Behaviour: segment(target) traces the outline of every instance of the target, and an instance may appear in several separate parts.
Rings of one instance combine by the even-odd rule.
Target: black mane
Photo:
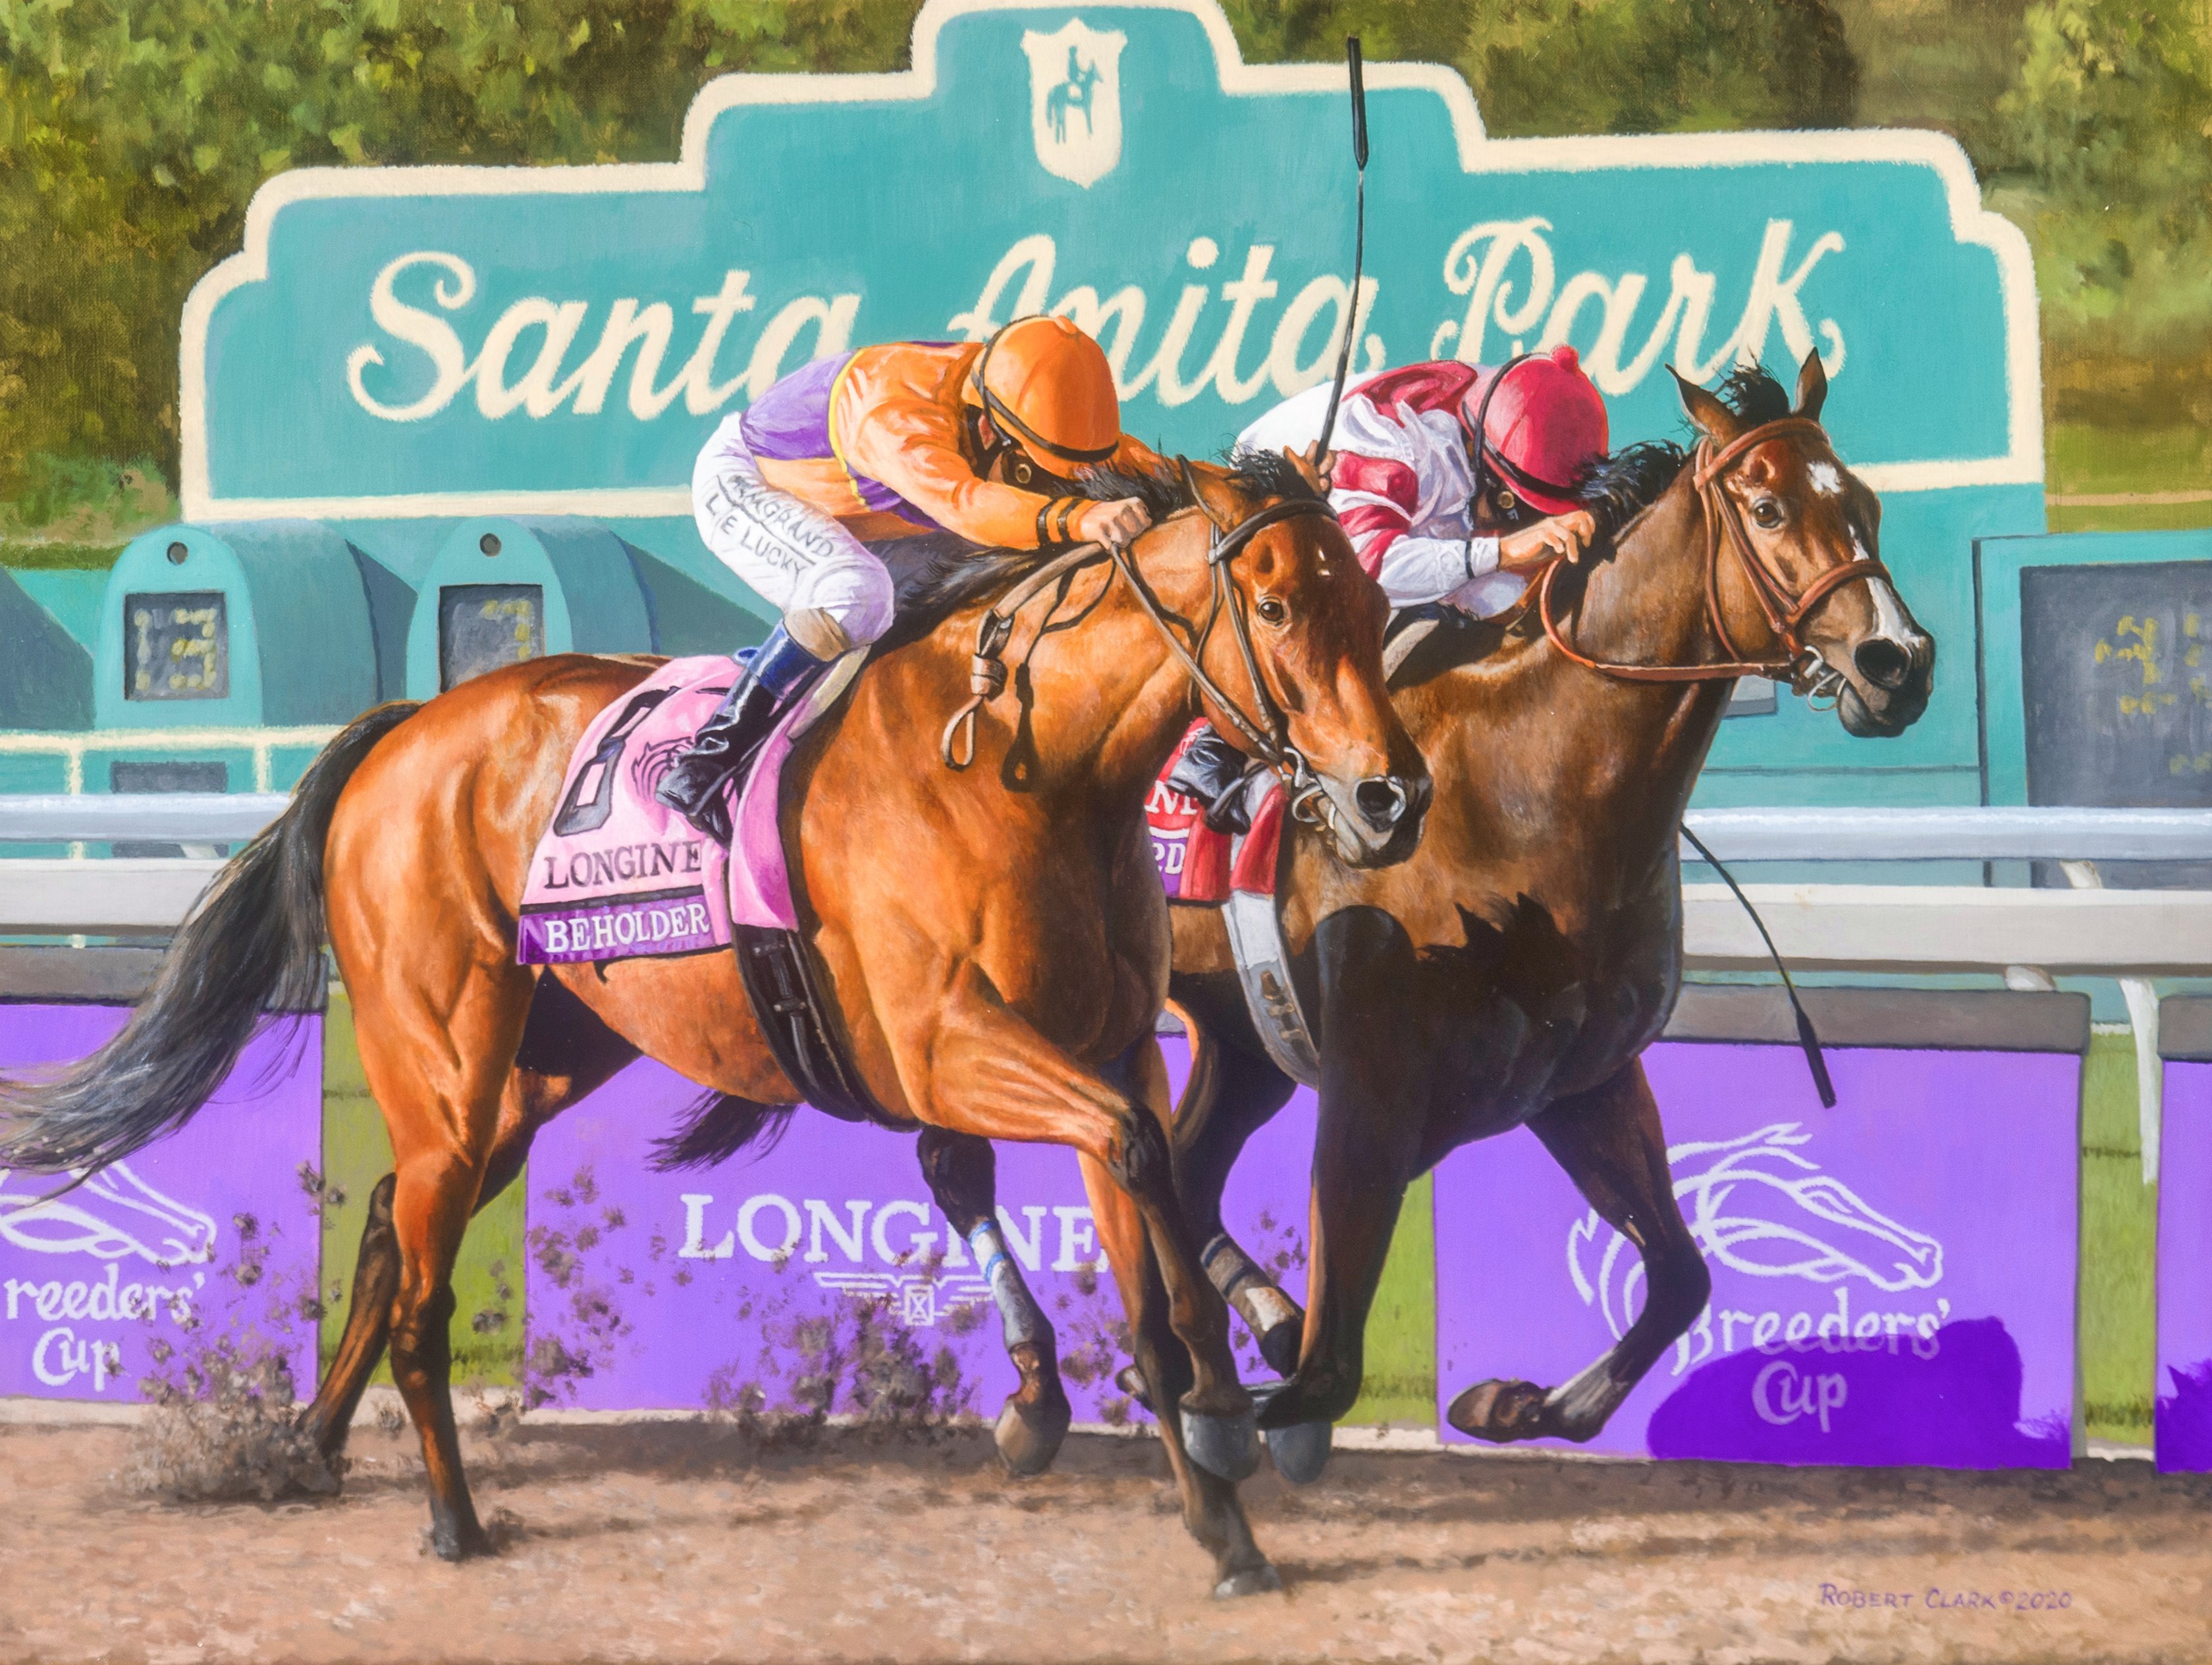
[[[1715,392],[1735,416],[1751,426],[1785,418],[1791,414],[1790,397],[1779,382],[1759,364],[1740,365],[1731,370]]]
[[[1663,493],[1688,461],[1688,451],[1672,441],[1644,441],[1593,459],[1580,471],[1573,486],[1575,499],[1596,519],[1601,538],[1610,541]],[[1714,392],[1748,427],[1788,417],[1791,411],[1790,393],[1761,365],[1740,365],[1732,369]]]
[[[1578,472],[1572,487],[1575,498],[1596,520],[1600,539],[1609,542],[1662,495],[1686,464],[1687,453],[1682,446],[1668,441],[1644,441],[1591,459]]]
[[[878,653],[921,639],[961,607],[1006,590],[1058,550],[1001,550],[973,544],[949,532],[937,532],[872,544],[894,577],[896,611],[894,626],[878,645]],[[1179,469],[1171,463],[1158,473],[1128,474],[1104,469],[1085,469],[1076,483],[1079,494],[1095,501],[1133,497],[1144,503],[1155,522],[1194,505]],[[1280,453],[1239,447],[1226,456],[1231,482],[1241,493],[1257,497],[1320,501],[1319,495],[1291,461]]]

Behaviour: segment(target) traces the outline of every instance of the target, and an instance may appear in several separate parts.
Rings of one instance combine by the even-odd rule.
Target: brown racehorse
[[[1590,1437],[1705,1303],[1710,1276],[1676,1206],[1658,1112],[1638,1057],[1665,1026],[1680,987],[1682,948],[1677,829],[1735,679],[1715,666],[1750,658],[1833,697],[1846,729],[1872,737],[1900,733],[1926,707],[1935,653],[1876,560],[1879,501],[1841,465],[1817,424],[1826,382],[1817,355],[1802,368],[1796,405],[1762,372],[1738,371],[1718,397],[1685,383],[1681,396],[1705,441],[1691,459],[1671,447],[1636,447],[1596,470],[1583,495],[1611,539],[1569,607],[1571,570],[1553,568],[1550,599],[1504,620],[1443,627],[1415,650],[1394,679],[1397,708],[1431,766],[1437,798],[1415,858],[1387,873],[1354,872],[1306,836],[1289,842],[1279,888],[1293,977],[1318,1042],[1321,1073],[1306,1313],[1223,1231],[1220,1198],[1237,1153],[1294,1091],[1253,1028],[1218,909],[1175,907],[1173,1000],[1195,1023],[1193,1083],[1174,1128],[1178,1188],[1213,1276],[1287,1382],[1262,1408],[1263,1428],[1307,1430],[1297,1459],[1318,1466],[1331,1423],[1358,1398],[1367,1317],[1407,1185],[1461,1145],[1528,1124],[1599,1212],[1642,1251],[1648,1280],[1644,1310],[1611,1351],[1562,1388],[1490,1381],[1460,1394],[1447,1413],[1461,1431],[1491,1440]]]
[[[1258,1460],[1249,1396],[1236,1380],[1223,1302],[1205,1279],[1171,1188],[1166,1078],[1152,1032],[1168,981],[1169,927],[1140,815],[1152,781],[1194,714],[1243,717],[1197,690],[1233,688],[1281,723],[1350,864],[1401,860],[1418,841],[1426,775],[1382,686],[1382,601],[1302,465],[1247,455],[1236,473],[1184,477],[1198,503],[1147,533],[1128,557],[1075,571],[1016,629],[1014,689],[981,709],[972,769],[939,764],[939,728],[965,694],[983,599],[1037,566],[1037,556],[976,556],[933,597],[949,613],[880,649],[836,714],[804,738],[788,765],[782,821],[809,935],[860,1077],[886,1116],[904,1126],[1074,1146],[1143,1363],[1186,1413],[1161,1425],[1189,1528],[1213,1555],[1222,1594],[1275,1587],[1275,1574],[1253,1541],[1233,1482]],[[52,1171],[111,1163],[188,1117],[227,1072],[267,1002],[313,980],[325,927],[351,997],[364,1069],[391,1133],[397,1170],[376,1190],[342,1350],[307,1419],[333,1455],[385,1346],[428,1461],[434,1547],[450,1559],[487,1548],[462,1473],[448,1388],[451,1269],[470,1215],[515,1177],[538,1127],[641,1052],[722,1096],[725,1152],[801,1096],[774,1063],[728,954],[561,966],[546,977],[515,963],[515,916],[528,862],[591,718],[649,674],[653,661],[562,655],[483,675],[419,708],[382,708],[343,732],[307,773],[287,813],[231,863],[174,944],[154,992],[115,1041],[54,1083],[9,1089],[0,1163]],[[1210,599],[1234,628],[1200,629]]]

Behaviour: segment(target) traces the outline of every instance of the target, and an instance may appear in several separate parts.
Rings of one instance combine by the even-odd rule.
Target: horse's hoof
[[[489,1556],[494,1553],[494,1545],[482,1528],[472,1525],[465,1530],[440,1523],[432,1527],[428,1534],[429,1548],[439,1559],[453,1564]]]
[[[1240,1417],[1224,1417],[1185,1409],[1182,1413],[1185,1449],[1193,1461],[1209,1473],[1231,1482],[1242,1481],[1256,1471],[1260,1460],[1260,1442],[1255,1415],[1249,1412]]]
[[[1035,1407],[1025,1406],[1017,1396],[1008,1396],[994,1429],[994,1442],[1004,1465],[1015,1476],[1026,1478],[1042,1474],[1050,1468],[1064,1440],[1072,1419],[1072,1409],[1066,1400]]]
[[[1327,1422],[1309,1422],[1264,1431],[1264,1437],[1271,1457],[1279,1474],[1287,1481],[1300,1486],[1312,1483],[1322,1475],[1330,1455],[1334,1425]]]
[[[1545,1390],[1528,1382],[1490,1380],[1466,1389],[1451,1401],[1445,1413],[1447,1423],[1463,1434],[1494,1443],[1507,1443],[1533,1437],[1541,1433],[1546,1397]]]
[[[1131,1364],[1121,1368],[1116,1374],[1115,1382],[1118,1388],[1149,1413],[1158,1415],[1150,1395],[1148,1385],[1141,1370],[1136,1364]]]
[[[1271,1564],[1263,1562],[1258,1566],[1240,1571],[1221,1579],[1212,1592],[1216,1599],[1227,1600],[1261,1594],[1280,1592],[1283,1587],[1280,1576]]]
[[[1304,1327],[1302,1319],[1297,1321],[1285,1320],[1268,1330],[1258,1340],[1259,1350],[1265,1361],[1279,1376],[1288,1378],[1295,1373],[1300,1360]]]

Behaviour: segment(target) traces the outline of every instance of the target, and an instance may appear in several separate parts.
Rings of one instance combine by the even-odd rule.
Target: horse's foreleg
[[[1526,1382],[1486,1382],[1463,1392],[1448,1407],[1447,1419],[1463,1432],[1500,1442],[1546,1435],[1583,1442],[1594,1437],[1656,1360],[1693,1323],[1710,1296],[1711,1276],[1676,1202],[1657,1107],[1638,1060],[1595,1090],[1556,1102],[1529,1123],[1595,1210],[1639,1249],[1648,1285],[1644,1310],[1614,1346],[1571,1380],[1548,1391]]]
[[[1186,1218],[1201,1244],[1201,1261],[1210,1279],[1249,1328],[1267,1364],[1285,1377],[1297,1368],[1305,1313],[1227,1232],[1222,1218],[1221,1201],[1231,1172],[1249,1139],[1279,1111],[1295,1091],[1291,1080],[1265,1059],[1217,1042],[1210,1090],[1182,1108],[1171,1129],[1177,1194]]]
[[[1029,1477],[1050,1468],[1072,1420],[1072,1411],[1059,1375],[1054,1332],[1007,1249],[996,1217],[995,1153],[988,1139],[925,1126],[918,1139],[917,1157],[937,1204],[956,1231],[969,1243],[1002,1319],[1005,1346],[1020,1376],[1019,1387],[1006,1400],[994,1434],[1001,1458],[1014,1474]]]
[[[1409,1000],[1383,996],[1414,987],[1413,950],[1401,926],[1381,909],[1356,907],[1330,916],[1316,933],[1322,984],[1322,1071],[1314,1156],[1306,1323],[1297,1366],[1290,1383],[1265,1406],[1261,1421],[1269,1430],[1335,1421],[1351,1409],[1363,1385],[1364,1331],[1407,1184],[1416,1170],[1429,1090],[1431,1054]]]
[[[1134,1200],[1103,1165],[1085,1155],[1080,1163],[1101,1245],[1107,1255],[1130,1321],[1132,1346],[1140,1373],[1160,1388],[1158,1403],[1172,1405],[1191,1379],[1187,1357],[1168,1319],[1169,1298],[1145,1220]],[[1158,1432],[1169,1457],[1187,1528],[1215,1559],[1216,1596],[1228,1597],[1280,1589],[1280,1578],[1255,1542],[1234,1483],[1192,1461],[1179,1418],[1156,1413]]]
[[[1250,1397],[1238,1383],[1229,1344],[1226,1307],[1200,1267],[1196,1245],[1175,1199],[1167,1123],[1170,1106],[1165,1069],[1155,1038],[1146,1035],[1125,1062],[1130,1091],[1121,1091],[1080,1066],[986,990],[955,988],[931,1025],[893,1040],[911,1104],[923,1121],[940,1128],[985,1137],[1068,1145],[1101,1164],[1135,1202],[1162,1265],[1171,1325],[1190,1354],[1195,1382],[1180,1403],[1200,1437],[1195,1460],[1247,1473],[1258,1458]]]

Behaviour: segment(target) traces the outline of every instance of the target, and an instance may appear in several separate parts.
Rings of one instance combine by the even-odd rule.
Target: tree
[[[1499,0],[1475,9],[1457,54],[1492,133],[1515,136],[1843,126],[1851,121],[1858,74],[1838,16],[1824,0]]]
[[[185,296],[201,274],[238,246],[252,191],[278,170],[307,165],[464,161],[509,164],[586,163],[668,157],[676,152],[684,112],[702,82],[723,70],[889,70],[903,60],[916,0],[510,0],[502,5],[434,0],[0,0],[0,226],[9,255],[0,265],[0,497],[14,498],[56,458],[150,459],[173,479],[177,438],[175,331]]]
[[[2148,9],[2117,0],[2051,0],[2030,7],[2024,20],[2019,77],[1999,105],[2017,160],[2033,177],[2043,199],[2033,226],[2039,280],[2046,310],[2063,328],[2097,330],[2130,353],[2169,349],[2177,332],[2200,338],[2212,324],[2212,268],[2204,258],[2205,240],[2212,231],[2212,14],[2201,5]]]

